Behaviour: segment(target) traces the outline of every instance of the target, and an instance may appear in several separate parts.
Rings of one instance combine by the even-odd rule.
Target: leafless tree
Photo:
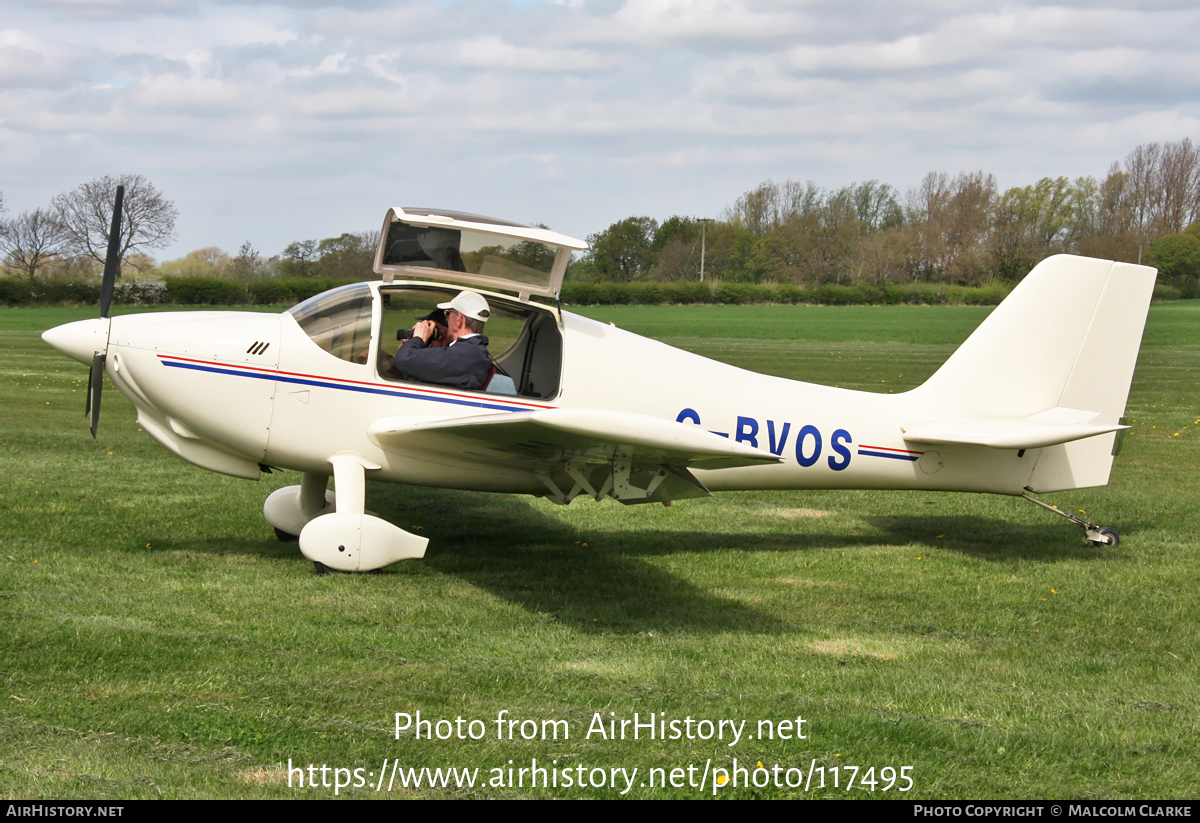
[[[1126,158],[1124,194],[1127,199],[1132,219],[1135,227],[1144,231],[1148,230],[1159,212],[1162,193],[1158,186],[1158,171],[1161,161],[1161,145],[1156,143],[1138,145]]]
[[[957,174],[953,179],[945,172],[932,172],[925,177],[918,189],[910,190],[907,196],[906,223],[913,239],[908,247],[913,257],[908,266],[915,278],[923,276],[955,283],[974,284],[986,279],[985,257],[998,198],[995,176],[979,172]]]
[[[1161,209],[1159,217],[1159,231],[1168,234],[1179,233],[1200,217],[1200,151],[1186,138],[1178,143],[1164,143],[1158,177],[1161,194]]]
[[[0,246],[6,266],[19,272],[22,277],[34,282],[39,269],[52,259],[59,257],[68,248],[69,240],[64,227],[54,212],[47,209],[38,208],[23,213],[11,220],[0,222]]]
[[[105,259],[111,222],[112,205],[118,185],[124,185],[123,217],[119,250],[122,262],[133,251],[149,248],[164,248],[175,238],[174,227],[178,212],[171,201],[167,199],[142,175],[123,175],[118,177],[105,176],[54,197],[52,204],[65,228],[72,247],[78,254],[85,254],[103,263]]]
[[[1189,138],[1177,142],[1141,144],[1126,157],[1122,172],[1115,165],[1108,175],[1120,192],[1120,210],[1127,214],[1132,225],[1127,228],[1143,245],[1168,234],[1178,233],[1200,217],[1200,152]]]
[[[807,215],[821,208],[825,200],[825,194],[811,180],[803,184],[789,179],[780,185],[769,179],[753,190],[742,195],[733,205],[725,210],[722,218],[730,224],[746,230],[762,238],[776,230],[797,215]]]
[[[744,229],[760,237],[764,237],[782,222],[779,218],[785,207],[781,200],[779,187],[772,181],[768,180],[755,189],[744,194],[724,213],[725,220],[736,227]]]
[[[234,279],[244,282],[250,282],[258,277],[263,267],[263,260],[257,251],[252,246],[248,240],[239,249],[238,255],[230,260],[225,269],[227,274]]]

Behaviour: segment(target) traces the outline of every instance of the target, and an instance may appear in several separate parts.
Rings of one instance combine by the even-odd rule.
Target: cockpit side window
[[[337,358],[354,363],[366,363],[369,355],[372,319],[372,297],[370,287],[365,284],[351,284],[315,296],[287,310],[315,344]]]
[[[493,295],[487,295],[491,314],[482,332],[488,339],[488,349],[495,363],[513,379],[520,397],[551,398],[558,394],[562,351],[562,341],[553,314],[530,304],[503,300]],[[389,366],[402,341],[398,338],[406,334],[416,322],[434,312],[438,304],[450,301],[458,291],[432,287],[386,286],[380,287],[381,323],[377,360],[380,378],[398,381],[402,379]]]

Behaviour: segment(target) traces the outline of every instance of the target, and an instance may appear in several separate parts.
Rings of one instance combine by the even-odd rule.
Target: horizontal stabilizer
[[[694,426],[634,413],[591,409],[554,409],[526,412],[482,415],[449,420],[403,417],[377,419],[369,428],[370,437],[387,451],[447,451],[469,440],[477,460],[479,449],[493,454],[497,460],[542,464],[581,460],[591,463],[610,460],[618,447],[635,462],[710,470],[782,462],[777,457]]]
[[[942,445],[963,445],[982,446],[998,449],[1032,449],[1061,444],[1129,428],[1129,426],[1092,424],[1100,413],[1057,407],[1026,418],[981,418],[914,422],[903,426],[905,440],[914,443]]]

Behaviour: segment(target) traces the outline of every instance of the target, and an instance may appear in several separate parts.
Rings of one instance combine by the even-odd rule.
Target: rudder
[[[1099,411],[1095,424],[1118,424],[1124,415],[1157,272],[1154,268],[1114,262],[1058,405],[1064,407]],[[1044,449],[1039,457],[1028,486],[1037,493],[1104,485],[1109,481],[1116,434],[1108,434]]]

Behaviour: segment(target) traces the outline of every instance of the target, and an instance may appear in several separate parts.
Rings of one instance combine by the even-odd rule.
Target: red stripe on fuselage
[[[261,374],[277,375],[366,387],[399,390],[402,385],[404,390],[444,397],[475,401],[479,400],[478,395],[469,395],[449,391],[432,389],[411,384],[383,383],[360,381],[258,367],[235,363],[203,360],[173,355],[157,354],[158,359],[168,359],[227,369],[238,369]],[[526,401],[507,399],[507,395],[485,395],[489,401],[526,407],[532,409],[553,409],[555,406],[530,403]]]
[[[923,451],[906,450],[887,447],[870,446],[865,444],[859,444],[857,448],[861,450],[865,449],[879,451],[883,451],[894,452],[899,454],[914,455],[924,455]]]

